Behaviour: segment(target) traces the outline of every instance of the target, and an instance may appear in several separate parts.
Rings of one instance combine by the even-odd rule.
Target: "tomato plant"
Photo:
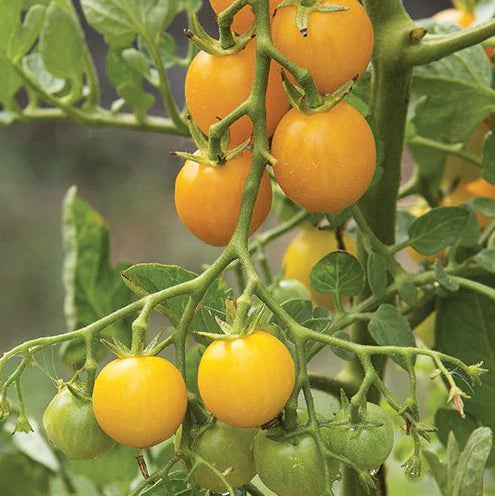
[[[110,450],[114,445],[114,441],[104,433],[98,424],[93,413],[92,405],[90,401],[76,397],[68,388],[64,387],[54,397],[43,414],[43,424],[49,441],[69,458],[75,460],[86,460],[95,458]]]
[[[182,422],[185,413],[187,401],[185,383],[179,371],[167,360],[157,357],[137,357],[131,358],[116,359],[105,366],[96,378],[93,394],[93,408],[96,419],[101,427],[110,437],[125,445],[141,448],[153,446],[171,437]]]
[[[293,390],[295,382],[295,366],[289,351],[279,340],[270,334],[261,330],[257,330],[248,336],[216,341],[206,349],[201,359],[198,372],[198,384],[200,393],[206,407],[220,420],[231,425],[244,428],[261,426],[273,420],[285,406]]]
[[[221,250],[193,250],[197,273],[175,264],[164,249],[166,263],[114,263],[109,224],[71,187],[62,205],[64,332],[26,340],[0,354],[0,493],[29,494],[38,482],[39,493],[198,496],[213,492],[261,496],[269,489],[278,496],[367,495],[434,494],[433,481],[443,495],[480,496],[493,492],[494,369],[495,261],[495,99],[493,67],[486,56],[495,46],[495,0],[456,0],[453,11],[417,21],[402,0],[212,0],[218,27],[214,36],[200,23],[200,0],[82,0],[76,10],[70,1],[0,0],[0,125],[62,120],[98,128],[108,127],[175,136],[174,151],[189,137],[188,151],[171,152],[181,168],[175,182],[175,212],[185,228],[165,233],[181,248],[180,231]],[[60,389],[43,416],[45,435],[20,436],[37,428],[33,382],[41,369]],[[153,230],[169,214],[142,193],[144,168],[131,178],[140,205],[139,228]],[[85,36],[93,28],[109,47],[96,63]],[[111,448],[115,441],[123,445],[96,461],[78,465],[62,458],[91,459]],[[419,478],[426,458],[431,476],[413,487],[405,476]],[[57,347],[65,369],[48,366],[50,355]],[[128,256],[137,257],[138,242],[129,233],[128,242]],[[395,434],[407,436],[391,458]],[[102,63],[110,86],[100,85]],[[111,143],[104,142],[107,155],[118,155]],[[173,37],[178,28],[186,32],[188,40]],[[421,261],[412,267],[406,249]],[[15,465],[22,476],[9,483]],[[113,162],[133,161],[131,153]],[[50,178],[39,165],[38,177]]]

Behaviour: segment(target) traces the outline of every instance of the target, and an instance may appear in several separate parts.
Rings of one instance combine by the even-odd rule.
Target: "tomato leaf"
[[[139,296],[143,296],[186,282],[195,278],[196,274],[181,267],[177,266],[152,263],[136,264],[121,273],[126,285]],[[191,327],[193,330],[205,332],[220,333],[220,329],[216,321],[215,316],[224,321],[226,316],[225,301],[232,293],[225,285],[223,280],[217,279],[209,288],[202,302],[196,311]],[[188,295],[181,295],[169,299],[156,307],[169,319],[173,325],[177,325],[183,313],[188,300]]]
[[[493,386],[495,379],[495,328],[493,324],[495,317],[495,305],[493,301],[477,293],[462,289],[443,298],[437,303],[437,320],[435,334],[436,348],[469,364],[483,361],[488,373],[483,376],[481,385],[467,391],[471,397],[465,399],[465,412],[473,417],[481,425],[489,427],[493,430],[495,426],[495,394]],[[491,276],[481,281],[492,287],[495,281]]]
[[[43,90],[49,94],[54,94],[63,90],[66,84],[64,79],[56,77],[47,70],[40,54],[35,52],[24,57],[23,62],[23,68],[39,85]]]
[[[318,262],[313,268],[310,275],[311,284],[314,289],[325,294],[337,294],[350,296],[354,296],[358,294],[363,290],[365,282],[363,268],[357,259],[349,253],[341,251],[336,251],[327,255]]]
[[[367,265],[368,283],[373,294],[379,299],[384,298],[388,282],[387,264],[383,257],[372,251],[368,258]]]
[[[495,184],[495,136],[492,130],[486,136],[484,141],[483,150],[482,175],[486,180],[492,184]]]
[[[178,0],[141,0],[137,2],[133,0],[81,0],[81,4],[85,16],[89,23],[95,29],[103,35],[108,44],[118,46],[130,46],[138,34],[149,36],[156,42],[160,34],[168,25],[176,15],[179,5]]]
[[[413,332],[406,318],[401,314],[397,308],[389,304],[382,304],[374,314],[368,326],[369,333],[377,343],[382,346],[416,347]],[[408,370],[407,364],[404,358],[400,356],[392,356],[393,360],[404,369]]]
[[[473,259],[485,270],[490,273],[495,274],[495,249],[488,248],[490,249],[485,249],[478,253]]]
[[[459,288],[459,284],[446,273],[444,268],[438,260],[435,260],[434,267],[434,272],[438,283],[443,287],[449,291],[457,291]]]
[[[452,244],[456,242],[458,238],[465,226],[470,214],[468,209],[464,207],[440,207],[430,210],[429,212],[415,220],[408,229],[410,244],[415,250],[424,255],[432,255]]]
[[[73,330],[90,324],[117,309],[129,304],[131,300],[131,291],[121,282],[120,271],[128,265],[120,264],[114,267],[110,267],[110,236],[108,226],[100,214],[93,209],[77,195],[77,189],[73,186],[67,192],[63,205],[62,227],[64,250],[64,259],[63,280],[65,292],[64,310],[68,330]],[[124,320],[111,325],[102,335],[116,335],[120,340],[128,342],[130,335],[130,321]]]

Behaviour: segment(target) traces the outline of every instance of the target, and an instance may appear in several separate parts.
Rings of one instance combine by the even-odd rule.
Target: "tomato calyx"
[[[329,111],[342,101],[351,91],[354,84],[357,80],[359,76],[357,75],[352,79],[333,92],[322,97],[323,102],[317,106],[313,106],[305,94],[303,89],[293,84],[289,79],[284,71],[282,71],[282,76],[284,88],[288,96],[290,104],[300,112],[306,114],[311,114]]]
[[[313,12],[328,13],[347,11],[350,9],[345,6],[331,4],[327,5],[322,4],[322,0],[286,0],[277,5],[277,10],[282,8],[291,7],[296,7],[296,24],[299,31],[303,37],[308,37],[308,23],[309,17]]]
[[[250,40],[254,37],[255,31],[254,25],[252,26],[245,32],[240,35],[236,35],[232,34],[229,45],[231,46],[226,47],[222,40],[217,40],[207,33],[199,21],[196,14],[192,14],[189,29],[184,30],[187,37],[200,49],[210,54],[220,56],[233,55],[244,49]]]
[[[251,141],[250,137],[238,145],[230,149],[228,147],[230,139],[230,134],[228,129],[223,135],[220,141],[219,152],[212,153],[209,141],[196,124],[189,114],[188,117],[188,126],[192,139],[197,147],[197,151],[193,153],[178,151],[172,152],[171,154],[194,162],[214,166],[222,166],[227,162],[239,154],[248,147]]]

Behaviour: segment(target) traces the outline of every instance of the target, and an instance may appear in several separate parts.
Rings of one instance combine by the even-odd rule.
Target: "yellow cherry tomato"
[[[284,344],[271,334],[261,330],[257,330],[250,335],[231,339],[219,339],[210,344],[205,351],[200,362],[198,373],[198,385],[201,397],[206,407],[210,411],[221,421],[233,426],[246,428],[264,425],[274,419],[284,407],[291,395],[295,384],[295,365],[290,353]]]
[[[185,97],[188,109],[193,119],[203,133],[208,134],[210,126],[233,111],[249,97],[254,78],[255,68],[255,45],[251,41],[246,48],[235,54],[222,56],[209,54],[202,50],[196,55],[188,69],[185,81]],[[288,98],[283,88],[279,64],[272,63],[270,69],[266,96],[267,128],[268,136],[272,135],[278,123],[289,108]],[[235,122],[230,128],[230,144],[240,144],[251,136],[253,129],[252,123],[249,117],[245,115]]]
[[[187,393],[185,383],[178,369],[164,358],[140,356],[114,360],[105,366],[96,378],[93,394],[93,408],[96,419],[104,432],[119,443],[133,447],[142,448],[153,446],[169,438],[177,429],[184,417],[187,404]]]
[[[238,222],[244,185],[252,164],[252,153],[246,149],[222,165],[215,166],[187,160],[176,178],[175,189],[175,203],[177,212],[183,224],[196,236],[204,242],[213,246],[225,246],[230,240]],[[265,220],[270,211],[272,196],[271,182],[266,169],[263,174],[250,225],[249,234],[253,234]]]
[[[334,251],[338,250],[338,244],[334,231],[326,231],[320,230],[312,226],[307,226],[302,229],[289,245],[285,253],[283,261],[284,275],[285,279],[296,279],[306,286],[310,292],[312,300],[316,303],[327,308],[333,308],[332,297],[328,295],[320,293],[313,289],[310,283],[310,273],[315,264],[325,256]],[[348,235],[344,233],[344,241],[346,249],[352,254],[356,255],[357,251],[356,241]]]
[[[372,24],[363,6],[356,0],[325,0],[322,5],[336,5],[346,7],[347,10],[335,12],[312,12],[309,17],[307,35],[303,36],[297,27],[295,6],[284,7],[277,10],[272,23],[273,40],[276,47],[292,61],[308,70],[313,78],[317,87],[321,93],[331,93],[348,81],[364,72],[369,64],[373,51],[374,37]]]

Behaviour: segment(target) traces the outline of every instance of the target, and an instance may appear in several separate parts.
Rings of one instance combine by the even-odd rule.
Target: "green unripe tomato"
[[[281,304],[294,299],[301,299],[310,300],[311,298],[309,292],[305,286],[299,281],[294,279],[281,279],[276,285],[272,291],[272,295],[277,302]]]
[[[272,491],[278,495],[289,496],[318,496],[325,491],[325,481],[324,460],[321,456],[313,438],[309,435],[305,435],[295,440],[281,441],[272,440],[267,437],[277,433],[276,428],[268,431],[260,431],[255,439],[254,452],[257,472],[264,484]],[[340,463],[336,460],[328,460],[328,467],[332,483],[339,478],[339,471]]]
[[[192,450],[222,473],[228,469],[232,469],[225,477],[231,486],[235,488],[240,487],[248,483],[255,475],[255,465],[253,453],[253,442],[258,429],[251,428],[245,429],[237,428],[218,421],[213,426],[200,433],[198,437],[193,441]],[[215,472],[209,467],[202,465],[194,471],[194,479],[200,486],[214,492],[218,493],[226,491],[225,485]]]
[[[387,413],[380,407],[371,403],[367,403],[366,410],[363,414],[361,424],[355,425],[351,424],[348,412],[342,410],[338,412],[333,423],[322,430],[329,443],[329,447],[335,452],[350,459],[359,467],[364,470],[376,470],[384,463],[392,451],[394,440],[393,424]]]
[[[96,458],[111,449],[115,444],[113,440],[105,434],[99,426],[94,416],[91,402],[78,398],[67,388],[63,388],[54,397],[43,414],[43,424],[49,441],[69,458],[75,460],[86,460]]]

